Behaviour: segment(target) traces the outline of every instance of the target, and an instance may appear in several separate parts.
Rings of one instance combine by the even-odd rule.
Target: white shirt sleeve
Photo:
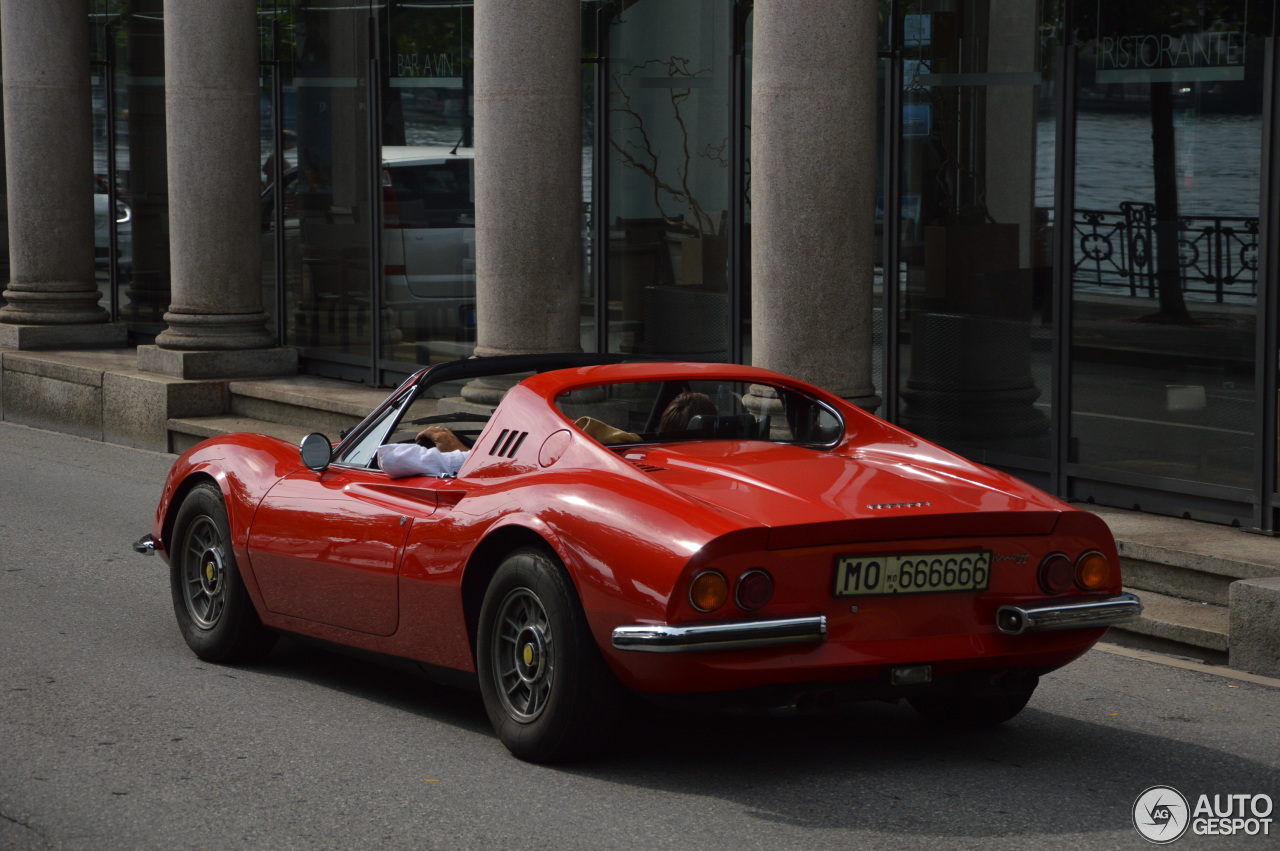
[[[378,447],[376,451],[380,468],[393,478],[413,476],[456,476],[468,454],[462,450],[443,452],[434,447],[425,447],[415,444],[392,443]]]

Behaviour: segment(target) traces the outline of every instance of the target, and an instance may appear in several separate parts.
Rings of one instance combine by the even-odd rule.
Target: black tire
[[[267,655],[278,636],[263,626],[244,587],[232,547],[226,508],[221,492],[211,483],[201,483],[192,488],[179,508],[174,525],[173,545],[170,549],[172,598],[178,625],[187,644],[198,657],[208,662],[235,663],[255,661]]]
[[[558,762],[587,755],[602,746],[613,730],[625,692],[600,654],[591,635],[577,595],[566,572],[555,557],[541,548],[516,549],[503,560],[487,589],[480,614],[476,653],[480,687],[487,714],[502,743],[519,759],[539,763]]]
[[[960,691],[939,693],[908,698],[908,702],[916,711],[929,720],[942,725],[956,727],[981,727],[994,726],[1010,720],[1022,711],[1029,701],[1038,683],[1037,678],[1032,677],[1029,681],[1015,687],[1007,687],[995,690],[967,688]]]

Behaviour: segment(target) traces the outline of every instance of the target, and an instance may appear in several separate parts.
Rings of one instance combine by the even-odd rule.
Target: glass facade
[[[1054,62],[1057,54],[1052,27],[1044,27],[1045,5],[1033,2],[924,0],[901,15],[901,118],[898,229],[898,290],[899,422],[923,436],[959,450],[973,458],[1019,468],[1023,473],[1048,471],[1052,409],[1050,323],[1047,309],[1052,277],[1046,241],[1054,187],[1037,182],[1038,174],[1052,174],[1055,132]]]
[[[1274,2],[1157,0],[1130,5],[1068,0],[884,0],[880,4],[876,226],[883,252],[873,278],[873,373],[885,417],[979,461],[1002,467],[1066,497],[1272,528],[1277,479],[1275,255],[1264,234],[1277,228],[1276,71]],[[472,3],[450,0],[264,0],[260,3],[262,295],[276,339],[301,351],[304,371],[387,385],[421,364],[471,355],[476,336]],[[655,357],[751,361],[751,91],[755,18],[752,0],[583,0],[582,7],[582,348]],[[170,292],[164,91],[164,24],[162,0],[96,0],[91,4],[95,233],[101,303],[143,343],[162,330]]]
[[[1080,50],[1075,77],[1076,120],[1070,281],[1071,406],[1068,463],[1077,480],[1072,493],[1111,501],[1122,488],[1140,505],[1144,491],[1180,490],[1203,500],[1229,501],[1255,488],[1258,396],[1256,383],[1259,232],[1262,151],[1264,38],[1270,34],[1270,5],[1239,0],[1226,3],[1180,3],[1175,13],[1159,5],[1081,7],[1073,26]]]
[[[383,79],[380,102],[383,154],[379,179],[382,203],[380,358],[389,363],[427,363],[470,356],[475,340],[475,211],[472,103],[472,4],[388,4],[380,14]]]
[[[641,0],[614,8],[604,25],[603,42],[607,46],[603,148],[608,193],[602,225],[607,228],[604,297],[608,304],[606,350],[677,359],[718,361],[731,359],[729,259],[731,223],[734,55],[733,5],[727,0],[693,3],[682,0]]]
[[[280,340],[298,348],[309,371],[384,384],[424,363],[469,356],[475,341],[475,232],[471,54],[472,7],[469,3],[360,3],[297,0],[260,5],[263,46],[263,203],[262,224],[264,300],[274,311]]]
[[[1262,76],[1272,62],[1273,4],[1152,2],[1140,4],[1032,2],[1028,0],[923,0],[892,4],[885,99],[900,116],[885,138],[883,214],[894,326],[888,327],[887,414],[894,420],[965,455],[1009,470],[1067,497],[1269,528],[1274,479],[1275,418],[1259,404],[1273,391],[1257,370],[1272,356],[1260,355],[1261,304],[1269,298],[1263,243],[1265,128],[1277,105]]]
[[[163,315],[169,304],[170,287],[163,18],[162,0],[134,0],[128,3],[95,0],[91,7],[91,77],[94,160],[95,241],[96,273],[101,294],[100,303],[114,319],[126,321],[139,337],[152,337],[164,329]]]

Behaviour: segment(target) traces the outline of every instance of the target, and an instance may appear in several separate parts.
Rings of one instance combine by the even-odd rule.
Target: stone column
[[[759,0],[755,6],[751,134],[752,168],[752,363],[807,380],[872,411],[880,404],[872,378],[872,287],[875,258],[874,217],[876,168],[877,6],[873,0]]]
[[[3,68],[7,181],[8,185],[10,277],[3,295],[8,304],[0,312],[0,345],[16,348],[47,348],[122,345],[125,341],[125,327],[106,324],[109,316],[98,304],[100,296],[94,275],[93,173],[87,0],[1,0]]]
[[[258,49],[255,0],[227,0],[212,4],[164,0],[166,108],[170,233],[171,301],[164,318],[169,327],[157,339],[157,346],[138,349],[141,369],[184,378],[232,377],[296,371],[296,351],[275,348],[262,304],[260,270]]]
[[[579,351],[579,297],[581,273],[581,74],[580,4],[575,0],[476,0],[475,11],[476,262],[477,266],[477,355]]]

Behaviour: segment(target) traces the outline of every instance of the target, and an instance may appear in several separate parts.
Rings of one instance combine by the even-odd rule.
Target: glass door
[[[688,360],[725,361],[732,359],[730,264],[731,234],[735,221],[731,170],[736,148],[732,112],[736,40],[735,7],[730,0],[638,0],[606,7],[612,14],[606,24],[605,104],[602,148],[597,154],[608,191],[597,233],[604,233],[606,350]]]
[[[373,327],[370,268],[373,171],[370,167],[369,10],[364,4],[303,0],[296,9],[300,34],[292,64],[282,67],[284,90],[297,93],[297,144],[292,195],[296,197],[297,231],[290,259],[297,267],[296,289],[289,294],[292,336],[307,361],[323,360],[343,365],[366,366],[370,362]]]
[[[128,3],[110,4],[99,1],[91,5],[93,63],[92,96],[94,159],[95,273],[102,296],[100,303],[116,319],[127,322],[134,340],[152,340],[165,326],[163,317],[170,300],[169,246],[163,15],[162,0],[132,0]]]
[[[1056,66],[1059,27],[1054,4],[1003,0],[922,0],[900,5],[893,47],[901,59],[900,84],[890,101],[901,117],[895,174],[884,183],[892,245],[889,280],[897,280],[895,329],[897,397],[890,400],[890,415],[907,428],[978,461],[999,466],[1044,486],[1051,471],[1053,402],[1052,221],[1059,87]]]
[[[476,336],[476,283],[472,44],[473,8],[469,2],[405,3],[386,3],[379,20],[381,164],[379,175],[382,223],[379,248],[380,317],[379,366],[401,375],[418,365],[467,357],[474,351]]]
[[[1255,452],[1259,440],[1256,389],[1260,184],[1263,132],[1263,34],[1270,32],[1270,2],[1197,2],[1082,5],[1077,13],[1076,134],[1070,242],[1070,408],[1066,466],[1072,497],[1229,522],[1249,519],[1258,475]]]
[[[263,0],[259,12],[263,35],[263,189],[262,222],[264,303],[276,306],[284,343],[300,348],[307,372],[391,385],[423,364],[469,356],[475,341],[475,229],[471,51],[472,5],[466,2],[374,3],[343,0]],[[266,292],[279,282],[279,300]]]

